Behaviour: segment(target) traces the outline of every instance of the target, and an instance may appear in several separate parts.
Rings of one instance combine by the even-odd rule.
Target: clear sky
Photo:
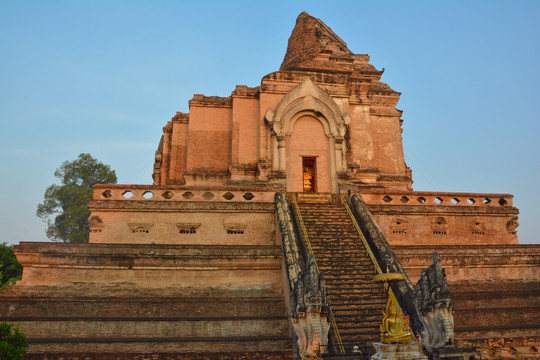
[[[296,18],[303,10],[322,20],[342,38],[354,53],[370,55],[372,64],[378,69],[386,68],[382,80],[403,94],[397,108],[404,110],[403,136],[406,162],[413,169],[414,190],[461,192],[511,193],[520,212],[518,233],[521,243],[540,243],[538,232],[540,210],[540,93],[540,1],[163,1],[12,1],[0,0],[0,242],[46,241],[44,223],[34,215],[47,186],[57,181],[53,172],[64,160],[73,160],[82,152],[88,152],[116,170],[120,184],[150,184],[154,156],[164,125],[178,111],[188,112],[188,102],[194,94],[228,96],[236,85],[258,86],[263,76],[279,69]]]

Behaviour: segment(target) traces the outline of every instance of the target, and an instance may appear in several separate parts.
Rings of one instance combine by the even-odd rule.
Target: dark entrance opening
[[[313,193],[317,192],[316,158],[312,157],[302,157],[303,177],[303,191],[306,192],[313,192]]]

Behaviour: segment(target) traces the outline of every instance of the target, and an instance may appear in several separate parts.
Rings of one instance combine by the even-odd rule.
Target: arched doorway
[[[270,129],[272,162],[272,171],[277,178],[286,178],[288,191],[303,192],[303,176],[304,160],[308,164],[313,164],[311,169],[316,171],[316,187],[310,187],[310,191],[325,192],[338,192],[338,174],[346,172],[346,150],[344,138],[346,131],[346,125],[350,123],[350,117],[348,113],[342,114],[336,102],[323,90],[316,85],[310,78],[306,78],[303,82],[294,88],[281,99],[275,110],[269,108],[265,115],[265,120]]]
[[[288,140],[287,173],[287,190],[295,192],[331,192],[328,140],[321,122],[316,117],[305,115],[297,119],[294,123],[292,132]]]

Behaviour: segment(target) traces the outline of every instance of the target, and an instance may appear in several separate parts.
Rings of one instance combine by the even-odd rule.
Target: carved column
[[[271,135],[272,155],[272,171],[275,171],[279,169],[279,146],[278,141],[275,134]]]
[[[283,171],[287,170],[286,169],[286,145],[285,136],[277,136],[278,142],[278,159],[279,166],[278,170]]]
[[[339,174],[339,172],[344,170],[343,164],[343,160],[342,145],[343,139],[337,139],[339,138],[335,139],[335,148],[336,166],[336,170]]]

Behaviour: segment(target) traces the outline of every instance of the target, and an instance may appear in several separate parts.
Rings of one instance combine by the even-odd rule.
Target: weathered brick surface
[[[69,355],[69,359],[76,358],[78,352],[95,353],[89,357],[99,359],[99,352],[109,352],[121,355],[130,352],[160,352],[165,350],[177,353],[180,359],[185,353],[196,352],[212,357],[212,351],[246,354],[256,359],[267,354],[289,354],[292,342],[281,286],[281,249],[275,245],[265,246],[238,245],[234,246],[172,245],[91,244],[23,243],[14,249],[24,268],[23,280],[0,293],[0,317],[19,326],[28,336],[32,356],[45,355],[57,359]]]
[[[105,352],[93,353],[89,352],[73,353],[47,353],[45,352],[32,354],[23,358],[26,360],[282,360],[293,359],[293,355],[291,351],[267,351],[265,352],[240,352],[236,353],[232,352],[209,352],[205,353],[197,352],[173,353],[159,352],[145,352],[141,353],[123,352],[119,352],[109,353]]]
[[[215,171],[227,171],[229,166],[231,134],[230,131],[231,111],[229,107],[216,107],[211,104],[208,106],[190,106],[191,111],[188,138],[188,149],[186,167],[186,171],[191,172],[197,169]]]
[[[263,77],[260,86],[253,89],[239,84],[229,97],[195,95],[190,102],[190,114],[177,114],[164,129],[162,143],[158,148],[154,169],[154,185],[227,185],[232,187],[248,184],[257,184],[279,189],[298,190],[296,184],[301,182],[301,166],[296,159],[306,150],[321,161],[321,191],[337,191],[337,182],[345,189],[384,187],[406,190],[411,186],[411,174],[405,163],[401,138],[401,111],[396,109],[400,94],[379,81],[383,73],[369,63],[369,56],[353,54],[339,37],[321,21],[302,12],[291,35],[286,55],[280,70]],[[347,129],[326,128],[326,139],[315,138],[307,145],[320,146],[316,150],[305,148],[308,137],[317,133],[306,133],[299,129],[279,129],[284,118],[289,116],[295,120],[302,115],[316,116],[330,123],[347,124]],[[267,111],[276,111],[283,100],[308,77],[324,95],[313,91],[295,98],[286,112],[275,119],[266,119]],[[298,105],[305,99],[322,104],[322,108],[306,107]],[[327,178],[333,179],[332,187],[326,187]],[[327,110],[335,108],[340,110],[332,114]],[[271,173],[278,169],[286,175]],[[323,150],[324,142],[328,142],[328,148]],[[269,121],[276,121],[278,125],[270,125]],[[279,147],[286,149],[281,155]],[[284,130],[284,134],[276,134]]]
[[[274,190],[297,190],[302,181],[301,156],[317,157],[319,191],[357,191],[372,197],[366,202],[412,280],[417,278],[421,269],[428,266],[433,251],[439,251],[455,297],[457,343],[535,352],[539,345],[539,247],[517,247],[517,211],[509,194],[441,194],[412,192],[412,173],[405,163],[401,135],[401,111],[395,108],[401,95],[380,81],[382,73],[369,63],[369,56],[353,54],[339,37],[321,21],[302,12],[289,39],[287,53],[279,71],[264,76],[259,87],[237,86],[229,97],[195,95],[190,102],[190,114],[177,113],[163,128],[163,137],[155,155],[154,186],[126,185],[96,185],[92,211],[91,245],[22,244],[16,249],[25,269],[22,282],[0,293],[0,317],[18,324],[30,334],[31,353],[27,359],[93,359],[118,360],[205,359],[292,359],[291,339],[283,297],[281,253],[276,241],[272,199]],[[323,213],[304,208],[320,266],[324,270],[335,314],[346,340],[375,339],[382,301],[370,280],[370,265],[344,217],[329,206]]]
[[[453,246],[396,246],[392,247],[414,284],[417,280],[420,270],[429,266],[432,252],[439,252],[442,264],[447,275],[455,307],[455,321],[456,339],[460,345],[503,346],[518,348],[537,346],[540,342],[540,280],[538,273],[540,262],[540,245],[508,245],[504,246],[470,245],[457,247]]]
[[[411,191],[366,190],[359,193],[367,204],[375,219],[391,245],[498,245],[518,244],[517,227],[517,216],[519,212],[513,205],[513,196],[509,194],[455,193]]]

